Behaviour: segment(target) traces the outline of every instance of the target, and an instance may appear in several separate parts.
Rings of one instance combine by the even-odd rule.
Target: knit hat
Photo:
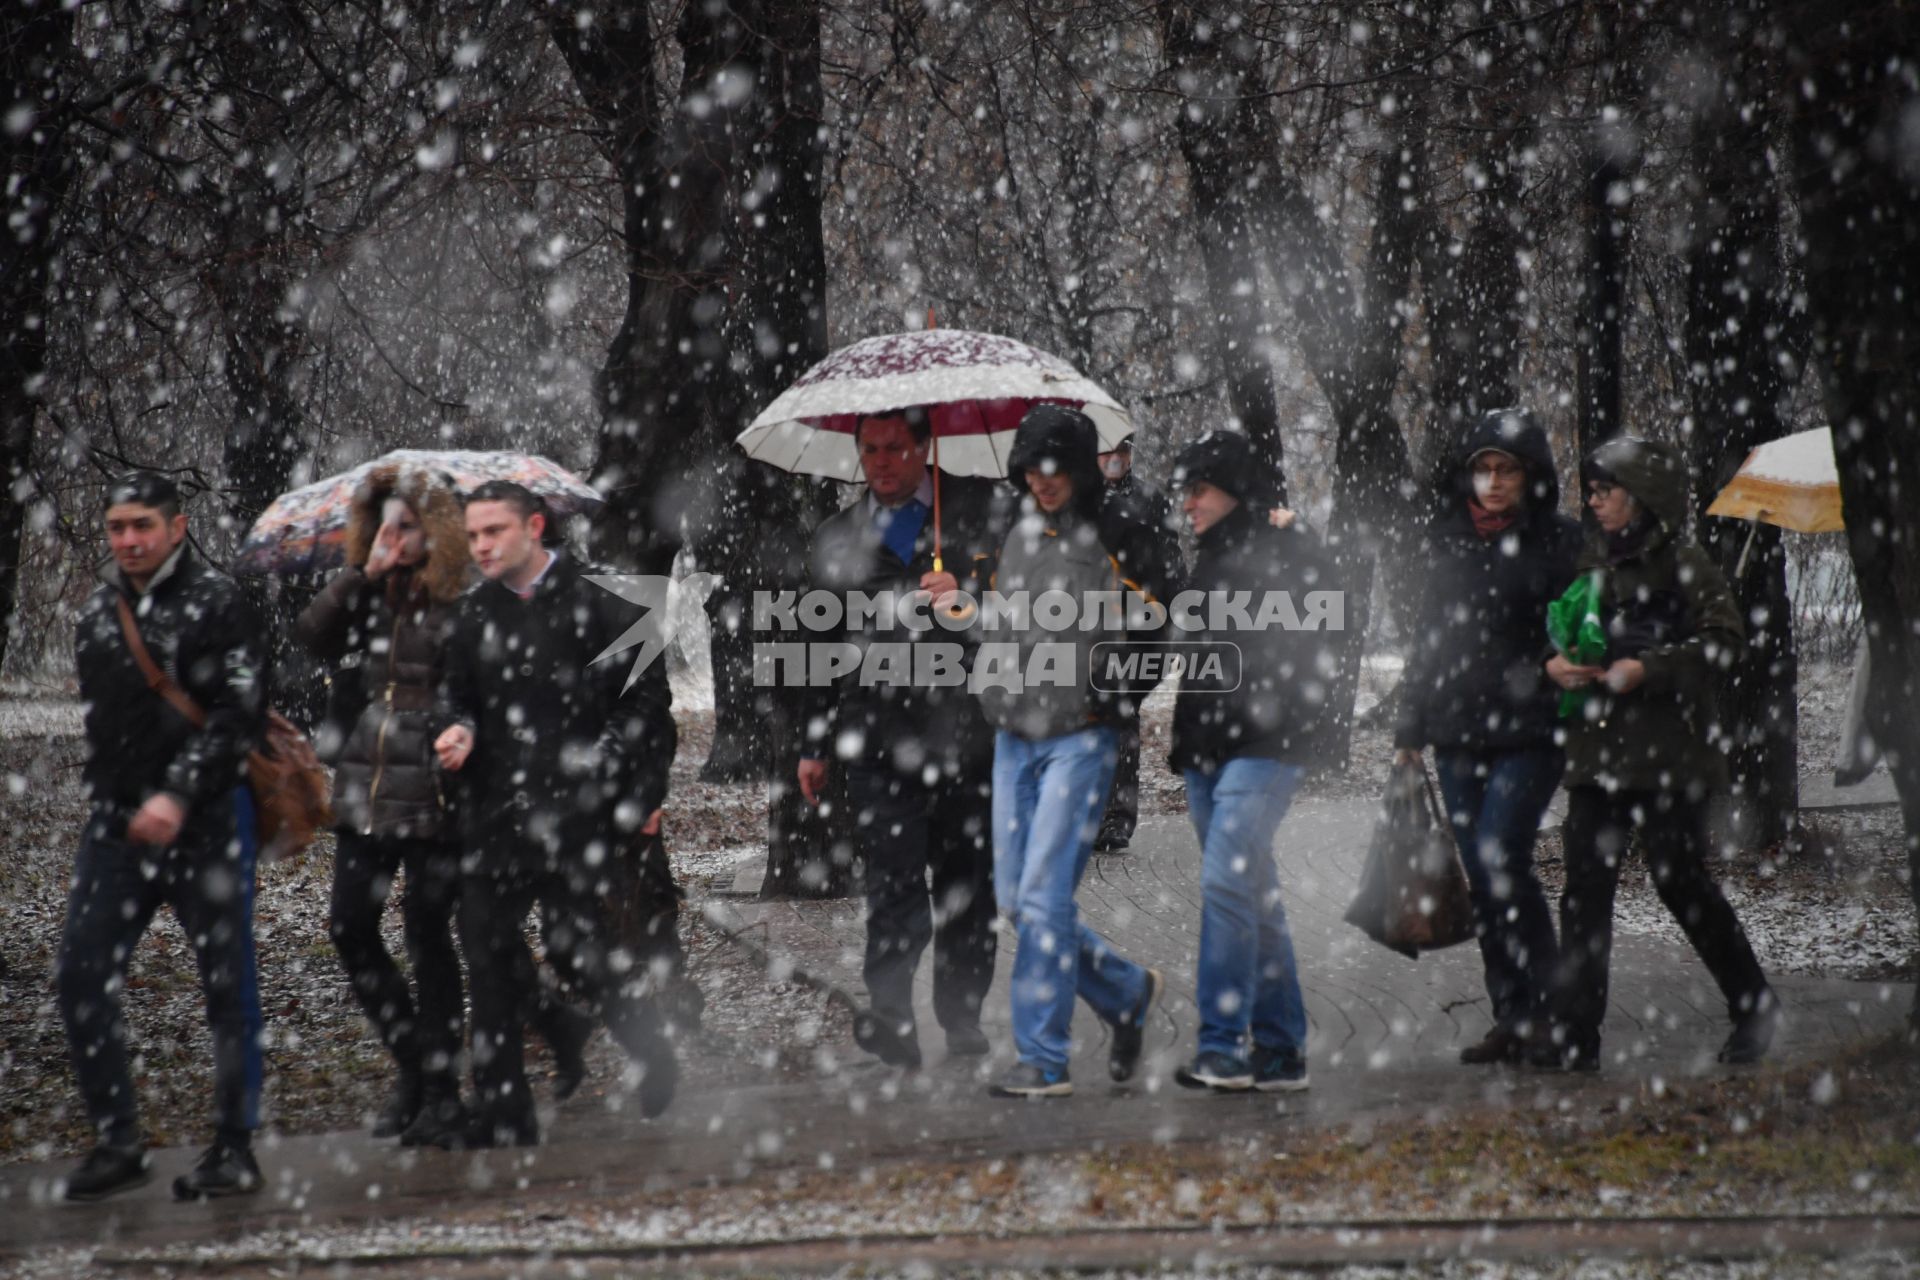
[[[1250,441],[1243,433],[1212,429],[1183,449],[1176,459],[1173,481],[1176,490],[1203,482],[1223,490],[1243,503],[1258,506],[1270,506],[1278,504],[1278,486],[1271,466],[1255,458]]]

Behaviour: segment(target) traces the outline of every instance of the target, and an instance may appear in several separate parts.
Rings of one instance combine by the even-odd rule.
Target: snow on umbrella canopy
[[[540,495],[556,518],[588,513],[602,505],[601,494],[566,469],[542,457],[511,451],[397,450],[338,474],[279,496],[255,522],[233,563],[236,574],[291,576],[334,569],[342,564],[345,532],[354,495],[373,470],[385,465],[443,473],[463,495],[489,480],[513,481]]]
[[[792,472],[852,482],[862,477],[853,431],[862,416],[922,406],[928,411],[937,440],[939,469],[951,475],[1003,477],[1017,424],[1029,409],[1044,402],[1082,409],[1095,423],[1103,450],[1110,449],[1134,432],[1128,413],[1102,389],[1060,358],[1004,336],[952,329],[929,330],[871,337],[837,351],[807,371],[736,438],[748,456]]]
[[[1844,528],[1839,482],[1830,429],[1822,427],[1767,442],[1753,449],[1732,480],[1718,494],[1708,510],[1710,515],[1767,522],[1798,533],[1836,532]]]

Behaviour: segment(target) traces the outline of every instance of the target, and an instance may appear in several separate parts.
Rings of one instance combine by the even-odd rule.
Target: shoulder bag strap
[[[195,727],[204,727],[206,715],[184,690],[158,667],[144,643],[137,628],[132,610],[124,597],[116,592],[116,604],[122,629],[130,651],[151,689],[162,697]]]

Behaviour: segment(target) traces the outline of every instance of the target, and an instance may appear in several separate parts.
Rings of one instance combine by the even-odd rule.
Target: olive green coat
[[[1645,667],[1644,683],[1630,692],[1615,695],[1600,687],[1566,725],[1567,785],[1671,793],[1695,800],[1728,784],[1727,741],[1714,704],[1714,675],[1738,662],[1746,644],[1740,611],[1721,571],[1699,546],[1680,537],[1686,513],[1686,476],[1677,456],[1663,445],[1622,437],[1598,448],[1592,457],[1659,522],[1637,551],[1614,559],[1603,535],[1591,537],[1581,557],[1581,572],[1603,571],[1603,620],[1609,636],[1608,661],[1637,657]]]

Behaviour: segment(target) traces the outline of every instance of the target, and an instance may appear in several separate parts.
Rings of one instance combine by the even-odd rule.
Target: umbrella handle
[[[1749,533],[1736,564],[1733,576],[1737,580],[1743,576],[1752,547],[1755,540],[1761,519],[1765,512],[1758,512],[1750,517],[1750,526]]]

